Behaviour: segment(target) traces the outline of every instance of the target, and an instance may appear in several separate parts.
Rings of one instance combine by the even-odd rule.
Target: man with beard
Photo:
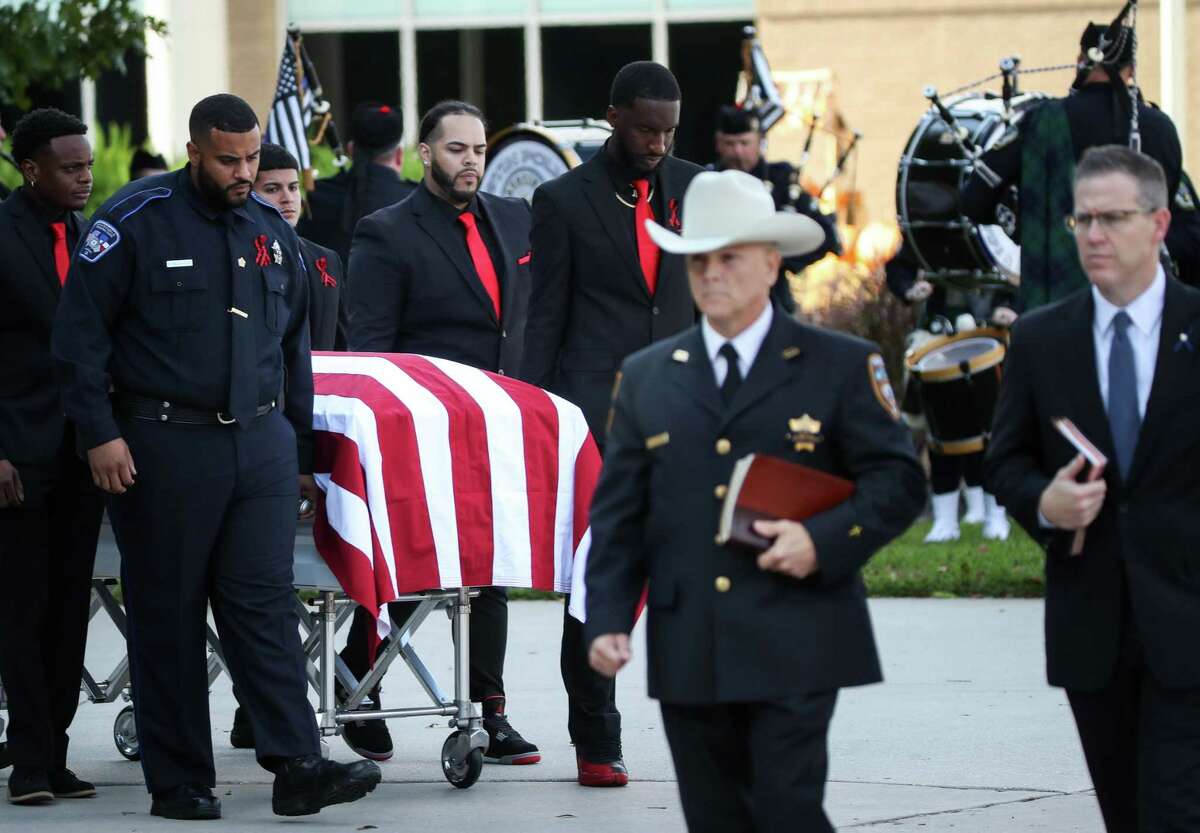
[[[233,95],[213,95],[195,105],[189,121],[188,164],[181,170],[128,184],[102,206],[76,253],[55,323],[52,345],[67,414],[75,423],[95,483],[108,495],[107,506],[121,554],[136,720],[152,814],[175,819],[219,819],[207,698],[206,613],[210,604],[222,639],[224,658],[256,736],[258,762],[275,775],[272,805],[278,815],[311,814],[327,805],[359,799],[379,784],[380,772],[374,763],[338,764],[321,758],[293,605],[292,555],[300,496],[317,497],[312,472],[312,375],[307,320],[308,289],[294,233],[274,208],[252,197],[261,141],[257,118],[248,104]]]
[[[681,228],[681,204],[685,188],[701,168],[670,156],[680,115],[681,95],[677,81],[667,68],[648,60],[627,64],[614,77],[606,117],[614,132],[601,151],[584,164],[539,187],[533,197],[532,286],[521,378],[562,396],[582,408],[594,438],[603,447],[610,396],[619,366],[627,355],[693,325],[696,317],[682,257],[661,252],[645,230],[644,220],[656,219],[674,229]],[[579,783],[586,786],[623,786],[629,781],[620,748],[620,720],[613,682],[589,668],[580,623],[565,612],[561,667],[566,688],[572,693],[568,728],[577,751]]]
[[[520,363],[529,286],[529,208],[524,201],[477,192],[485,168],[486,130],[483,114],[476,106],[460,101],[440,101],[420,121],[419,150],[426,173],[410,198],[366,216],[357,226],[351,250],[350,273],[356,289],[350,300],[348,346],[351,351],[419,354],[447,359],[490,371],[515,375]],[[470,622],[470,698],[483,707],[483,724],[490,740],[484,759],[492,764],[535,764],[541,752],[511,727],[506,716],[503,676],[508,620],[506,589],[489,586],[472,602]],[[343,729],[348,745],[364,756],[383,761],[392,756],[392,743],[384,720],[347,723]],[[368,612],[358,609],[342,657],[359,679],[369,670],[368,635],[374,624]],[[393,624],[401,625],[417,607],[411,603],[394,603],[388,608]],[[380,708],[377,689],[369,708]]]
[[[820,225],[825,235],[821,245],[814,251],[801,256],[786,258],[772,292],[772,300],[790,313],[796,309],[786,272],[799,273],[831,252],[840,256],[842,250],[837,231],[836,218],[821,211],[816,199],[801,187],[796,169],[786,161],[767,162],[764,155],[766,139],[757,116],[751,111],[732,105],[725,105],[718,111],[715,147],[719,161],[708,166],[708,170],[738,170],[751,174],[762,182],[772,197],[777,211],[793,211],[809,217]]]
[[[92,191],[92,152],[86,136],[87,128],[79,119],[54,108],[30,112],[15,126],[13,148],[25,181],[0,207],[0,391],[0,673],[7,693],[9,710],[8,747],[15,765],[9,779],[9,801],[24,804],[95,795],[95,787],[75,777],[66,767],[69,728],[77,708],[87,629],[91,575],[102,511],[102,498],[75,452],[74,426],[63,418],[50,349],[52,324],[70,262],[69,252],[88,227],[81,213]]]

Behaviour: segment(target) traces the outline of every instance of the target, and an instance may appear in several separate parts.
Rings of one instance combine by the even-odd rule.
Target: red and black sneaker
[[[627,785],[629,780],[628,770],[619,754],[614,760],[606,761],[595,761],[586,759],[583,753],[577,753],[578,782],[581,786],[592,787],[622,787]]]
[[[483,702],[483,727],[489,737],[489,744],[484,754],[484,761],[491,764],[528,765],[539,763],[541,759],[540,751],[537,746],[525,740],[510,724],[505,714],[505,698],[501,696],[486,698]]]

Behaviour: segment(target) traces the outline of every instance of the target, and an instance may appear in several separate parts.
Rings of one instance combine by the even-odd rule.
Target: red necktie
[[[50,224],[54,239],[54,252],[55,264],[60,284],[64,286],[68,271],[70,260],[66,237],[66,222],[54,222]]]
[[[646,229],[645,221],[655,219],[648,199],[649,183],[647,179],[641,178],[633,181],[638,196],[635,208],[635,222],[638,256],[642,271],[649,293],[653,296],[656,290],[658,266],[661,254],[659,247],[654,243]]]
[[[479,232],[475,216],[470,211],[464,211],[458,217],[459,222],[466,228],[466,243],[474,266],[481,283],[492,301],[497,321],[500,321],[500,291],[498,278],[492,261],[486,246]]]

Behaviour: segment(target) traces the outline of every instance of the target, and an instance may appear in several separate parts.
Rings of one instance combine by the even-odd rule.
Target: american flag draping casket
[[[496,585],[570,592],[574,560],[585,555],[588,544],[587,512],[600,468],[600,458],[581,411],[569,402],[528,384],[449,361],[408,354],[317,353],[313,353],[316,480],[325,493],[325,509],[313,524],[316,547],[349,596],[374,613],[399,594],[435,589]]]

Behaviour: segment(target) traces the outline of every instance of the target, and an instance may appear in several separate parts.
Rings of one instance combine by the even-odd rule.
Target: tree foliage
[[[136,0],[61,0],[52,4],[46,0],[25,0],[14,5],[0,5],[0,102],[27,108],[31,105],[29,90],[34,85],[55,89],[80,78],[94,79],[108,69],[125,70],[123,56],[128,49],[144,54],[146,31],[166,35],[166,25],[163,21],[141,14],[136,7]]]

